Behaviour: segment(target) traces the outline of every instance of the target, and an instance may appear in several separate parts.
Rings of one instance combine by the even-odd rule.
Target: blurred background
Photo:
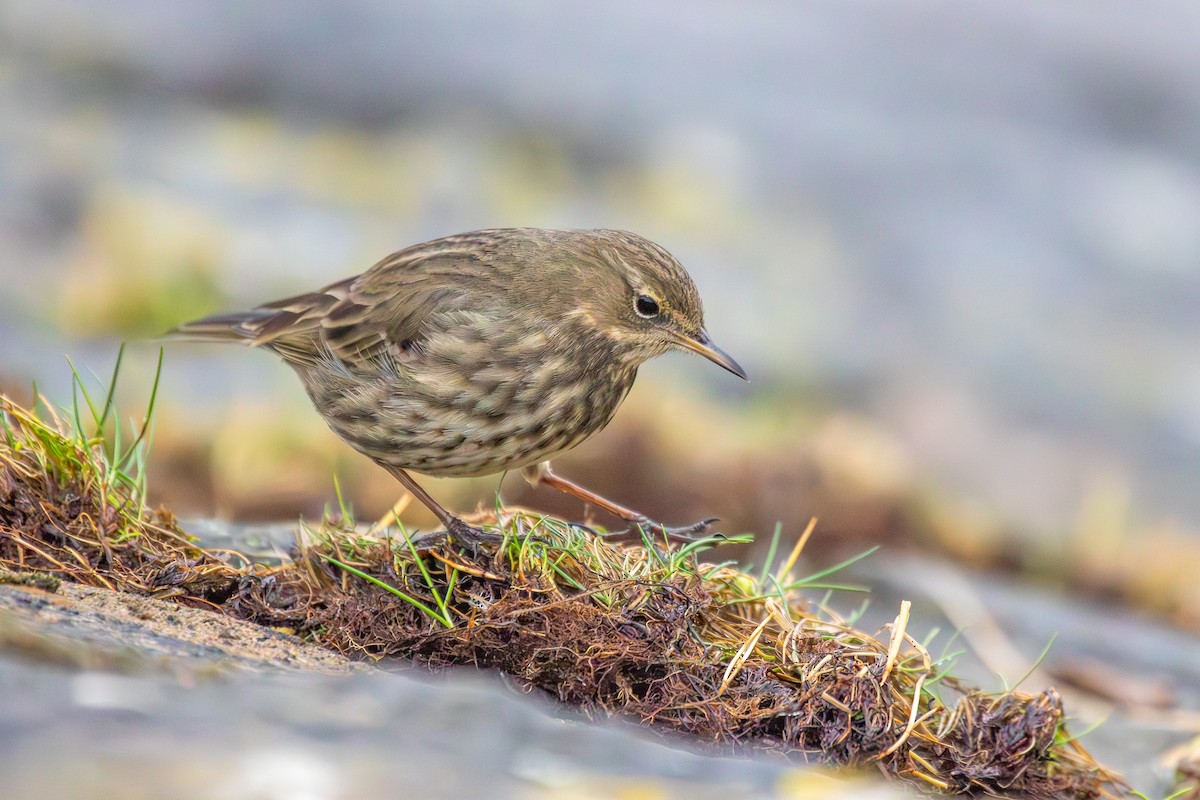
[[[464,3],[315,2],[6,0],[0,11],[0,388],[27,399],[33,382],[59,402],[70,402],[68,354],[79,368],[107,376],[121,340],[133,340],[120,386],[121,412],[140,421],[151,386],[158,344],[144,340],[197,315],[254,305],[358,273],[399,246],[474,228],[512,225],[630,228],[665,245],[689,268],[705,295],[710,333],[752,373],[748,386],[695,357],[670,356],[648,365],[614,425],[559,462],[561,472],[670,524],[721,515],[726,530],[797,536],[811,515],[821,518],[810,552],[826,560],[883,541],[892,553],[907,547],[1135,603],[1185,625],[1200,626],[1200,147],[1200,5],[1180,3],[933,1]],[[334,474],[363,519],[380,516],[400,494],[394,481],[329,434],[289,371],[265,353],[170,343],[156,412],[150,493],[182,515],[258,520],[316,517],[333,497]],[[435,495],[461,510],[492,502],[501,478],[427,482]],[[507,477],[503,498],[582,519],[582,506]],[[432,522],[413,506],[404,517],[417,526]]]

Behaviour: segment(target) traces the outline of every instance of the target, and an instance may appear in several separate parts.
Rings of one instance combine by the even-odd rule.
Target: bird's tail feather
[[[239,341],[249,345],[260,343],[264,330],[281,312],[276,309],[258,308],[246,311],[212,315],[182,325],[167,332],[166,336],[172,339],[190,341]]]

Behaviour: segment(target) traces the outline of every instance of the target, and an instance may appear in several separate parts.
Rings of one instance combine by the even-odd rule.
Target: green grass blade
[[[75,438],[80,442],[81,446],[86,446],[86,438],[80,413],[79,392],[83,385],[79,374],[69,358],[67,358],[72,374],[72,400],[71,411]],[[90,400],[87,395],[86,389],[83,389],[83,395],[94,415],[95,409],[91,407]]]
[[[336,473],[333,476],[333,482],[338,510],[342,524],[349,527],[353,527],[355,523],[354,509],[347,504],[344,496],[340,481]]]
[[[124,463],[144,440],[147,434],[154,412],[163,368],[164,348],[160,347],[150,396],[143,424],[137,436],[124,453],[117,455],[114,468],[118,470],[122,469]]]
[[[443,609],[447,608],[449,595],[444,600],[424,562],[412,541],[411,537],[402,531],[402,535],[415,563],[422,575],[427,587],[433,595],[438,606]]]
[[[113,410],[115,401],[115,392],[122,365],[126,345],[123,341],[119,347],[111,377],[109,383],[104,405],[102,409],[100,417],[97,423],[98,428],[102,430],[107,421],[110,414]]]
[[[782,531],[782,523],[777,520],[771,539],[770,545],[760,573],[758,582],[760,587],[766,584],[768,575],[771,574],[777,553]]]
[[[1058,631],[1052,634],[1038,657],[1023,676],[1011,687],[1010,691],[1015,690],[1037,670],[1048,656],[1051,649],[1058,636]]]
[[[445,618],[437,611],[420,600],[385,582],[360,570],[342,562],[332,556],[321,554],[322,558],[340,568],[364,580],[385,590],[417,608],[431,618],[448,628],[454,627],[452,621]]]
[[[880,548],[876,545],[835,565],[811,574],[802,579],[790,583],[787,588],[802,588],[815,582],[827,576],[835,573],[873,554]]]

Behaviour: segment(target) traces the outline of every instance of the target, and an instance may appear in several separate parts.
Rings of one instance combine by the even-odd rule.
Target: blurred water
[[[1200,6],[1187,2],[912,0],[905,2],[388,3],[384,2],[248,4],[226,0],[0,3],[0,310],[4,373],[39,376],[46,353],[79,345],[57,339],[62,316],[44,312],[68,275],[123,268],[103,247],[96,220],[211,241],[220,289],[244,304],[355,272],[395,246],[458,230],[504,224],[629,227],[661,241],[683,259],[705,291],[712,330],[765,387],[776,381],[821,387],[823,398],[877,415],[955,490],[994,502],[1038,531],[1064,528],[1098,475],[1116,470],[1130,481],[1142,517],[1176,517],[1200,529],[1200,498],[1193,479],[1200,465],[1200,224]],[[47,351],[13,346],[15,336],[51,343]]]

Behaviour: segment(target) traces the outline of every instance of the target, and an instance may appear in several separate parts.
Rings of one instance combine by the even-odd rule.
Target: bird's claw
[[[654,539],[662,537],[668,540],[679,541],[691,541],[707,533],[713,524],[719,521],[719,517],[708,517],[687,526],[677,527],[668,527],[642,515],[630,520],[630,527],[623,530],[608,533],[604,536],[616,538],[625,537],[641,538],[648,537]]]
[[[493,545],[498,546],[503,543],[505,536],[501,533],[487,531],[473,526],[456,517],[446,527],[446,532],[449,540],[456,544],[464,546],[470,550],[474,556],[478,556],[483,545]]]
[[[596,536],[608,539],[661,540],[688,542],[708,534],[712,525],[719,521],[719,517],[707,517],[687,526],[669,527],[642,515],[630,520],[630,526],[622,530],[601,533],[583,523],[570,523],[571,527],[583,530]],[[433,532],[421,538],[421,545],[431,546],[449,541],[467,548],[475,556],[479,555],[484,545],[498,546],[504,542],[504,534],[485,530],[471,525],[458,518],[453,518],[445,530]],[[549,543],[540,538],[532,538],[536,542]]]

